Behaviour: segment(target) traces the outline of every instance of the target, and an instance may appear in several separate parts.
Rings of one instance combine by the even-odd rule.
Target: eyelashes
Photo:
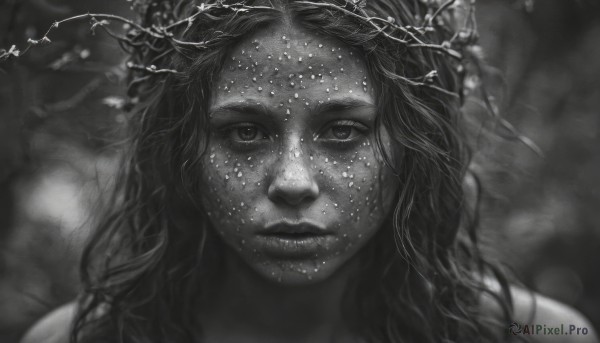
[[[269,136],[266,134],[264,129],[255,124],[251,123],[242,123],[227,127],[225,130],[228,137],[232,142],[247,144],[255,142],[270,140]]]
[[[341,143],[354,141],[365,136],[369,129],[368,127],[356,121],[350,120],[340,120],[329,123],[321,133],[316,136],[316,139],[324,140],[330,142],[336,142]]]
[[[230,145],[235,148],[250,149],[254,146],[261,145],[272,141],[279,136],[271,134],[263,127],[259,124],[251,122],[243,122],[227,126],[218,130],[221,134],[221,137]],[[336,120],[327,124],[319,131],[313,135],[313,139],[316,143],[320,141],[327,144],[347,145],[360,140],[367,135],[369,128],[362,123],[352,120]]]

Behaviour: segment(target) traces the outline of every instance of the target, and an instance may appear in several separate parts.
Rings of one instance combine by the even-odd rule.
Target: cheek
[[[334,153],[324,154],[315,159],[315,164],[319,170],[321,194],[331,200],[322,207],[322,214],[326,216],[335,216],[338,227],[346,233],[344,237],[361,245],[380,228],[385,218],[391,212],[394,197],[399,185],[397,179],[375,151],[375,146],[370,142],[364,142],[351,153],[338,154]]]
[[[200,195],[202,205],[216,230],[223,236],[232,236],[233,238],[243,231],[243,227],[251,224],[258,218],[258,209],[255,205],[259,203],[261,194],[264,194],[267,186],[264,181],[266,173],[265,167],[266,163],[263,156],[254,154],[233,154],[227,149],[219,145],[211,144],[202,161],[202,167],[201,174],[203,189]]]

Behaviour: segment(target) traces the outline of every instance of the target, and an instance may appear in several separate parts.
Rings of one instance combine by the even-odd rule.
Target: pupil
[[[257,134],[257,129],[252,127],[245,127],[243,128],[239,128],[238,130],[238,134],[241,139],[247,141],[253,140],[256,138]]]
[[[332,127],[332,132],[335,137],[339,139],[347,139],[350,137],[351,131],[352,128],[347,126],[336,126]]]

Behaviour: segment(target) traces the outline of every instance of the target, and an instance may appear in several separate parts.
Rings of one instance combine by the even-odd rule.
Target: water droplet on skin
[[[299,57],[298,60],[299,63],[302,62],[303,58],[302,60],[302,57]]]
[[[275,94],[272,90],[270,93],[271,96],[274,96]]]
[[[294,155],[297,159],[298,158],[300,154],[297,150],[296,152],[295,150]]]
[[[286,36],[285,35],[281,37],[283,38],[281,39],[286,40]]]
[[[342,175],[344,178],[347,178],[348,176],[347,172],[343,172]]]
[[[321,48],[323,47],[323,44],[319,44],[318,47]]]
[[[242,175],[243,175],[241,171],[240,172],[239,171],[237,175],[238,179],[240,177],[242,177]]]
[[[294,98],[298,99],[299,98],[299,94],[297,93],[295,93],[294,96]]]
[[[225,176],[226,181],[227,180],[229,179],[229,175],[227,173]]]
[[[352,187],[354,184],[355,183],[351,182],[348,184],[348,187]]]
[[[330,92],[329,88],[326,88],[326,92],[329,93]]]
[[[289,114],[287,115],[291,114],[289,107],[287,110],[286,108],[286,114]]]
[[[313,56],[312,52],[311,54],[310,52],[308,56],[310,57],[308,58],[310,58],[314,57]]]
[[[328,163],[329,162],[328,158],[325,158],[325,162]]]

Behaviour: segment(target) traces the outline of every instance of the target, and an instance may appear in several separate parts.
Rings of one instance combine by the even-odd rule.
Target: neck
[[[206,302],[201,318],[207,341],[211,341],[210,337],[214,337],[216,341],[265,341],[292,341],[331,342],[340,337],[347,337],[349,333],[348,326],[344,321],[342,314],[343,297],[351,274],[355,267],[356,262],[349,261],[343,268],[327,279],[315,284],[299,286],[292,286],[278,283],[264,278],[252,269],[233,252],[228,251],[224,271],[216,296]],[[229,339],[222,336],[227,335]]]

